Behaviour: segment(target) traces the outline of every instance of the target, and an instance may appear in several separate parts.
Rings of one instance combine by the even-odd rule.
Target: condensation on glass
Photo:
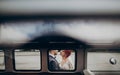
[[[94,71],[120,71],[120,53],[118,52],[119,53],[115,52],[88,52],[87,55],[87,69]],[[114,64],[111,63],[112,61],[113,63]]]
[[[0,50],[0,70],[5,70],[5,64],[4,55],[4,51],[2,50]]]
[[[16,49],[14,53],[15,61],[15,69],[18,70],[40,70],[41,68],[41,59],[40,50],[36,49]]]

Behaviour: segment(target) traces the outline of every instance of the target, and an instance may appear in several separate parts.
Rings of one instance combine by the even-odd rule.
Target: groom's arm
[[[50,67],[49,69],[52,70],[59,70],[59,68],[56,62],[54,61],[52,61],[48,64],[50,64],[49,68]]]

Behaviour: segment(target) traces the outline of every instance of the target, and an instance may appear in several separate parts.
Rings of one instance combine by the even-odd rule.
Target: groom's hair
[[[52,53],[50,52],[55,51],[51,49],[50,51],[49,49],[49,53]]]

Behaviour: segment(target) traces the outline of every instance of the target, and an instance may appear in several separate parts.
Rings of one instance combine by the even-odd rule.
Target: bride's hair
[[[66,57],[69,57],[70,56],[72,51],[70,50],[64,50]]]

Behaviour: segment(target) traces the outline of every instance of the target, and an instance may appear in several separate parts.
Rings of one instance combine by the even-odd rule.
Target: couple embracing
[[[48,65],[49,70],[53,71],[58,70],[73,70],[73,66],[68,58],[71,54],[71,50],[61,50],[60,53],[61,58],[62,56],[62,60],[59,64],[58,61],[55,59],[57,54],[58,54],[58,50],[50,50],[49,53],[49,67]]]

